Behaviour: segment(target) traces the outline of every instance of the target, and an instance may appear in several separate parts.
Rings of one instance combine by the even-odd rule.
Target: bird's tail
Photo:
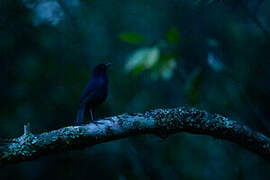
[[[85,110],[86,109],[85,105],[80,105],[80,106],[77,112],[77,117],[76,118],[75,125],[81,125],[82,124],[84,120]]]

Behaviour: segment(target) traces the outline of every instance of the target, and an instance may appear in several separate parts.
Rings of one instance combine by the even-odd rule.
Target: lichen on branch
[[[252,130],[244,124],[234,121],[220,115],[213,114],[192,108],[174,108],[172,109],[158,109],[149,111],[142,113],[127,113],[120,115],[105,118],[94,123],[87,124],[82,126],[71,126],[48,132],[36,135],[31,132],[29,125],[25,126],[25,131],[23,135],[17,138],[10,139],[0,147],[0,164],[2,165],[32,160],[45,155],[81,149],[102,143],[132,136],[144,134],[154,134],[163,138],[175,133],[185,132],[212,136],[216,138],[224,139],[236,143],[249,150],[259,155],[266,160],[270,162],[270,139],[262,134]]]

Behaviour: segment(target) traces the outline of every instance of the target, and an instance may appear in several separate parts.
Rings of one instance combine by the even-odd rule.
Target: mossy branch
[[[0,164],[2,165],[21,162],[35,159],[42,156],[55,153],[81,149],[94,145],[106,142],[141,134],[154,134],[162,137],[166,137],[171,134],[183,132],[187,132],[197,134],[203,134],[212,136],[216,138],[225,139],[234,142],[251,151],[259,155],[263,158],[268,161],[270,160],[270,139],[262,134],[252,130],[246,126],[240,123],[219,115],[214,115],[207,112],[191,108],[192,109],[180,108],[176,108],[172,109],[158,109],[142,113],[128,113],[117,116],[109,117],[96,122],[81,126],[71,126],[48,132],[36,135],[30,132],[30,128],[29,125],[25,127],[25,132],[22,136],[8,140],[8,142],[0,148]]]

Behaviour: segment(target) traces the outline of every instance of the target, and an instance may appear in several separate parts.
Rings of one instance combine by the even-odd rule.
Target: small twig
[[[24,134],[25,136],[31,134],[30,127],[30,123],[29,122],[25,125],[24,126]]]

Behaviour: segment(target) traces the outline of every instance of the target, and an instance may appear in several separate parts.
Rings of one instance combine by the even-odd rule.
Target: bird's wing
[[[83,104],[87,102],[88,98],[88,97],[93,96],[90,94],[93,94],[98,85],[98,84],[93,81],[90,81],[86,87],[84,89],[80,99],[80,104]]]

